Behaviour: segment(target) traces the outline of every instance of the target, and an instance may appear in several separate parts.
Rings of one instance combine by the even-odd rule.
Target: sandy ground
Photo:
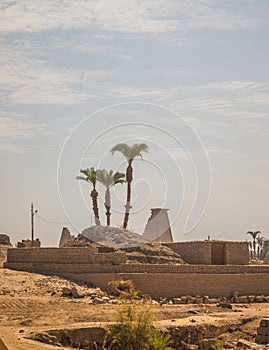
[[[66,349],[36,342],[24,338],[30,331],[50,329],[62,327],[67,328],[73,326],[83,326],[88,323],[96,323],[108,321],[113,321],[118,305],[107,304],[93,305],[90,295],[97,290],[84,286],[78,286],[74,283],[57,277],[52,277],[0,268],[0,337],[9,350]],[[224,320],[247,318],[253,319],[244,325],[241,330],[220,336],[220,341],[236,341],[242,338],[250,341],[254,341],[257,327],[261,318],[269,316],[269,304],[245,304],[234,305],[232,310],[219,308],[215,305],[155,305],[157,320],[165,326],[186,321],[197,322],[206,322],[207,318],[213,318]],[[70,287],[76,286],[81,293],[86,294],[84,298],[76,299],[61,297],[61,291],[64,286]]]

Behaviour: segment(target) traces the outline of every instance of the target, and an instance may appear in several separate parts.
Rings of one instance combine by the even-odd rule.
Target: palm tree
[[[248,231],[247,234],[250,234],[252,237],[253,241],[252,243],[253,249],[254,259],[256,256],[256,250],[257,236],[262,233],[259,231]]]
[[[125,212],[123,226],[126,230],[128,224],[129,216],[130,209],[132,208],[130,204],[131,202],[131,185],[133,178],[133,171],[132,164],[135,158],[140,156],[142,160],[143,159],[141,151],[142,152],[148,152],[148,146],[145,144],[135,144],[131,146],[128,145],[124,143],[122,143],[115,145],[111,150],[112,156],[115,152],[119,152],[123,154],[123,155],[126,159],[128,163],[127,169],[126,170],[127,192],[127,197],[125,207]]]
[[[104,203],[106,210],[107,222],[107,226],[110,226],[110,220],[111,212],[110,214],[111,203],[110,188],[117,184],[122,184],[126,182],[124,178],[125,178],[125,174],[118,172],[117,171],[114,175],[112,170],[108,171],[104,169],[100,170],[97,170],[96,174],[97,176],[97,181],[101,182],[106,188],[105,195],[105,203]]]
[[[93,186],[93,188],[90,195],[92,199],[94,216],[95,216],[95,222],[96,226],[100,226],[100,222],[98,208],[98,203],[97,201],[98,193],[96,189],[96,182],[97,180],[96,171],[94,167],[90,168],[92,169],[87,168],[87,169],[80,170],[81,173],[85,175],[85,177],[81,176],[77,176],[76,179],[85,181]]]
[[[258,235],[256,239],[257,241],[258,246],[257,251],[258,258],[261,259],[262,255],[263,246],[264,246],[265,237],[264,237],[260,235]]]

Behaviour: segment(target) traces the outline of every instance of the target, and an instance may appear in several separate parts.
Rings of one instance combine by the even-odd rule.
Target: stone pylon
[[[173,238],[169,220],[168,215],[168,211],[169,209],[158,208],[154,208],[152,209],[151,210],[151,216],[150,216],[146,225],[145,230],[143,236],[146,239],[150,241],[169,242],[173,242]]]
[[[68,228],[67,227],[63,227],[61,235],[59,244],[59,248],[63,247],[72,237]]]

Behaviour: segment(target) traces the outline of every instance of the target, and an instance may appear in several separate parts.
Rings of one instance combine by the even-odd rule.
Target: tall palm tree
[[[133,178],[133,171],[132,164],[135,158],[139,156],[142,160],[143,159],[141,151],[142,152],[148,152],[148,146],[145,144],[135,144],[131,146],[128,145],[124,143],[122,143],[115,145],[111,150],[112,156],[115,152],[119,152],[123,154],[123,155],[126,159],[128,163],[127,169],[126,170],[127,192],[127,197],[125,207],[125,213],[124,217],[123,228],[127,228],[127,226],[129,218],[129,214],[131,207],[131,185]]]
[[[114,175],[112,170],[108,171],[104,169],[100,170],[97,170],[96,174],[97,178],[97,181],[101,182],[104,185],[106,189],[105,194],[105,200],[104,204],[106,209],[107,222],[107,226],[110,226],[110,218],[111,214],[110,210],[111,206],[111,201],[110,188],[118,184],[122,184],[126,182],[124,178],[125,178],[125,174],[118,172],[117,171]]]
[[[77,176],[76,179],[85,181],[93,186],[93,188],[90,195],[92,199],[94,216],[95,218],[95,222],[96,226],[99,226],[100,224],[99,214],[98,207],[98,203],[97,199],[98,197],[98,193],[96,189],[96,184],[97,178],[96,171],[94,167],[90,168],[92,169],[86,168],[88,169],[81,169],[80,172],[85,175],[85,177],[81,176]]]
[[[246,233],[251,235],[253,240],[252,245],[253,249],[254,259],[256,256],[256,250],[257,236],[262,233],[259,231],[249,231]]]

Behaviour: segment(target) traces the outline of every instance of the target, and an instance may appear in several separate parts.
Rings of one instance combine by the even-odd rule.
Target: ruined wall
[[[0,246],[0,267],[3,267],[3,265],[6,261],[7,256],[7,252],[8,248],[6,247],[4,247]]]
[[[189,242],[182,242],[168,243],[164,243],[164,245],[172,249],[181,256],[184,261],[191,264],[201,264],[210,265],[211,263],[211,242],[209,241],[193,241]]]

